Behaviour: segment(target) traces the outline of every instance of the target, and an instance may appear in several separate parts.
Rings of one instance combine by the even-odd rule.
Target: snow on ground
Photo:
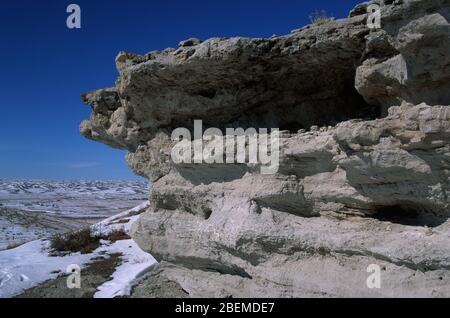
[[[87,227],[91,224],[90,220],[61,218],[44,213],[36,213],[32,212],[0,207],[0,250],[6,249],[10,246],[17,246],[30,241],[47,238],[56,233],[66,232]]]
[[[122,264],[118,266],[112,276],[112,280],[106,282],[98,288],[94,298],[111,298],[130,295],[134,280],[147,272],[156,264],[156,260],[149,254],[141,250],[134,241],[130,239],[131,240],[126,240],[118,241],[109,246],[105,246],[104,248],[109,254],[114,253],[122,253]]]
[[[108,254],[118,253],[122,253],[122,264],[117,267],[115,272],[112,276],[112,280],[105,283],[98,288],[98,292],[93,296],[96,298],[111,298],[130,295],[133,281],[152,268],[157,262],[151,255],[141,250],[132,239],[119,241],[104,247]],[[118,230],[122,229],[126,233],[130,233],[132,224],[136,221],[139,216],[140,211],[146,210],[149,206],[149,202],[145,202],[137,207],[107,219],[93,226],[93,232],[97,234],[107,234],[114,230]],[[122,222],[127,221],[126,224]]]
[[[50,250],[48,240],[38,240],[23,245],[17,248],[0,252],[0,298],[17,296],[25,290],[38,285],[48,280],[55,279],[60,273],[65,273],[69,265],[77,264],[82,268],[100,256],[122,253],[121,263],[116,269],[111,280],[98,287],[95,298],[108,298],[129,295],[135,279],[149,270],[156,264],[155,259],[149,254],[141,250],[132,239],[113,242],[101,241],[101,246],[92,253],[83,255],[76,253],[60,257],[52,257],[48,255]],[[92,226],[93,233],[106,234],[116,229],[122,229],[128,234],[131,226],[140,214],[149,207],[148,201],[135,208],[112,217]]]
[[[0,180],[0,207],[8,208],[31,212],[49,214],[55,216],[71,218],[81,218],[102,219],[118,213],[139,203],[147,199],[148,191],[148,183],[141,181],[73,181],[36,181]]]
[[[90,225],[135,206],[141,202],[147,200],[148,190],[148,183],[144,181],[61,181],[5,180],[0,179],[0,250],[5,249],[9,246],[49,237],[55,233],[79,229]]]
[[[94,256],[90,254],[82,255],[79,253],[61,257],[51,257],[48,255],[49,247],[49,242],[42,240],[36,240],[23,245],[17,248],[0,252],[0,297],[3,298],[11,297],[19,294],[26,289],[33,287],[48,280],[56,278],[60,272],[65,273],[69,265],[76,264],[80,266],[86,265]]]
[[[114,230],[124,230],[124,232],[129,233],[131,229],[132,224],[136,221],[142,211],[148,209],[150,205],[149,201],[147,201],[131,209],[108,218],[92,226],[92,229],[95,234],[108,234]]]

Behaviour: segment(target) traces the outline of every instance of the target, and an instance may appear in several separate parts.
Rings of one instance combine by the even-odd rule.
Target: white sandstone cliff
[[[178,49],[170,49],[141,56],[121,52],[116,62],[120,75],[115,87],[86,93],[82,98],[94,108],[91,118],[81,124],[81,131],[86,137],[129,151],[127,158],[132,170],[153,182],[150,198],[151,206],[134,225],[133,237],[138,244],[161,262],[160,268],[144,279],[135,291],[135,296],[162,296],[166,286],[177,286],[191,297],[242,297],[413,296],[450,297],[450,125],[450,1],[396,0],[382,7],[382,30],[369,30],[366,25],[366,3],[355,8],[348,19],[332,21],[322,26],[310,25],[284,36],[269,39],[221,38],[185,41]],[[171,133],[177,127],[193,128],[193,119],[202,119],[205,127],[279,128],[283,131],[280,146],[280,169],[276,175],[262,175],[253,166],[242,164],[175,164],[170,161]],[[369,264],[377,264],[382,270],[382,289],[368,289],[366,283]]]

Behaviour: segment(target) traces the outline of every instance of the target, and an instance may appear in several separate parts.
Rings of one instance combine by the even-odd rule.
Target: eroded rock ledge
[[[149,53],[144,56],[121,52],[115,61],[120,74],[115,87],[86,93],[82,99],[93,107],[92,117],[81,124],[81,131],[86,137],[129,151],[127,158],[132,170],[154,182],[150,196],[152,207],[135,223],[133,237],[141,247],[163,262],[160,268],[143,281],[136,294],[145,297],[146,286],[176,285],[180,295],[214,297],[371,296],[450,296],[450,85],[450,1],[387,1],[382,8],[382,30],[369,30],[366,25],[365,3],[352,10],[349,19],[336,20],[320,26],[309,25],[284,36],[267,39],[217,38],[201,41],[194,39],[181,42],[179,48]],[[280,167],[277,175],[262,175],[248,165],[177,165],[170,161],[171,133],[177,127],[192,128],[194,119],[202,119],[205,127],[278,128],[282,129]],[[367,267],[377,263],[382,269],[382,288],[373,290],[366,287]],[[148,295],[158,296],[157,287],[150,287]]]

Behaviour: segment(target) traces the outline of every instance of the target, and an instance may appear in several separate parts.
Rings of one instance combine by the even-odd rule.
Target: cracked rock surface
[[[127,159],[134,172],[152,180],[151,207],[134,225],[133,237],[140,246],[161,261],[160,267],[141,280],[134,296],[250,297],[450,297],[450,99],[450,0],[388,1],[382,8],[382,29],[370,30],[366,25],[366,6],[376,1],[364,3],[353,9],[348,19],[334,20],[322,25],[309,25],[283,36],[267,39],[215,38],[204,41],[192,38],[181,42],[179,48],[139,55],[121,52],[115,62],[120,74],[115,87],[89,92],[82,97],[93,109],[91,118],[81,124],[80,131],[88,138],[128,151]],[[203,128],[216,127],[224,131],[229,127],[280,128],[280,167],[276,174],[264,175],[249,164],[174,164],[169,156],[174,143],[170,138],[173,130],[182,126],[193,130],[194,119],[203,119]],[[369,289],[366,283],[370,264],[377,264],[381,272],[381,289]]]

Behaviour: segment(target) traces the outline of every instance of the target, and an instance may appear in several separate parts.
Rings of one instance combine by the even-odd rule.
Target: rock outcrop
[[[356,88],[367,101],[372,104],[382,104],[385,111],[389,107],[405,101],[415,104],[425,102],[431,105],[448,105],[450,101],[450,92],[448,85],[450,78],[450,28],[449,24],[450,14],[448,1],[443,0],[439,1],[407,1],[402,5],[386,5],[381,11],[382,30],[371,33],[367,38],[364,62],[357,68],[356,83]],[[398,3],[404,1],[384,1]]]
[[[355,8],[348,19],[334,20],[322,25],[309,25],[284,36],[267,39],[215,38],[204,41],[193,39],[182,41],[179,48],[149,53],[144,56],[122,52],[115,61],[120,74],[115,87],[86,93],[82,98],[94,109],[91,118],[81,124],[81,132],[88,138],[128,151],[127,159],[134,172],[152,180],[151,207],[134,225],[133,237],[140,246],[161,261],[161,266],[142,281],[135,294],[140,296],[176,295],[212,297],[442,296],[450,295],[450,120],[450,0],[387,1],[381,8],[382,29],[367,28],[367,2]],[[170,156],[175,142],[170,136],[176,128],[185,127],[193,132],[196,119],[203,121],[204,128],[215,127],[224,132],[231,127],[280,128],[279,168],[277,174],[263,174],[250,163],[206,164],[175,163]],[[381,288],[367,288],[370,264],[381,270]],[[164,291],[164,286],[175,291]]]

